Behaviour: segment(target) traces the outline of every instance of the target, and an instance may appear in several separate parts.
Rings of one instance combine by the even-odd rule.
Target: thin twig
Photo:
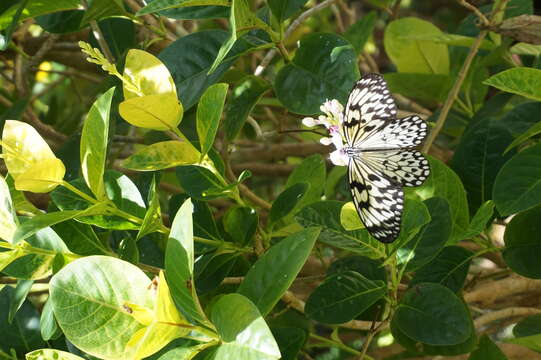
[[[288,38],[298,26],[299,26],[309,17],[323,9],[329,6],[337,0],[325,0],[323,2],[304,12],[290,24],[284,35],[284,38]],[[272,48],[264,57],[259,66],[258,65],[253,75],[260,76],[262,73],[272,60],[276,54],[277,50]]]
[[[471,11],[475,13],[475,14],[485,26],[489,26],[490,22],[486,16],[476,7],[472,5],[465,0],[458,0],[459,4],[463,6]]]
[[[474,324],[476,329],[478,329],[491,322],[512,317],[532,315],[541,313],[541,309],[530,307],[512,307],[487,313],[480,316],[474,320]]]
[[[487,30],[482,30],[477,37],[475,41],[472,45],[453,86],[447,97],[434,127],[430,133],[423,147],[423,152],[427,152],[443,127],[448,114],[454,102],[457,97],[463,82],[467,74],[473,60],[478,51],[481,44],[484,38],[487,34]]]

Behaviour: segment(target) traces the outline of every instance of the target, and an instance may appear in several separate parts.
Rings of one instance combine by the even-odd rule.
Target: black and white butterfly
[[[396,117],[397,111],[395,103],[382,76],[378,74],[365,74],[354,86],[345,107],[342,128],[346,143],[343,149],[348,159],[348,174],[349,186],[356,209],[366,228],[373,237],[382,242],[389,243],[395,240],[399,235],[404,204],[404,196],[403,187],[419,186],[428,178],[431,169],[427,160],[419,151],[412,149],[421,143],[427,133],[427,124],[419,117],[415,115],[400,118]]]

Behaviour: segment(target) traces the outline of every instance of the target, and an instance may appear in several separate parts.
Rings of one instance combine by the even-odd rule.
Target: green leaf
[[[279,194],[273,202],[269,215],[269,224],[273,224],[279,220],[289,215],[297,206],[311,185],[307,184],[309,183],[301,182],[288,187],[283,191]]]
[[[385,29],[384,40],[384,46],[388,56],[397,67],[399,72],[410,73],[442,74],[447,76],[450,67],[448,50],[446,45],[433,43],[434,42],[411,39],[410,35],[424,34],[422,35],[430,34],[439,35],[443,33],[436,26],[429,22],[418,18],[407,17],[390,22]]]
[[[202,19],[225,18],[229,18],[230,12],[230,6],[188,6],[190,7],[177,8],[160,11],[159,14],[168,18],[186,20]]]
[[[298,327],[281,326],[273,327],[271,324],[271,329],[274,336],[279,346],[282,357],[283,360],[293,360],[298,359],[298,354],[302,349],[306,342],[308,335],[306,330]]]
[[[500,90],[512,93],[529,98],[534,100],[541,101],[541,70],[533,68],[519,67],[514,67],[516,68],[509,69],[496,74],[483,82],[483,83],[497,88]]]
[[[242,246],[249,245],[256,231],[257,226],[259,222],[259,218],[257,212],[253,208],[242,206],[234,206],[229,208],[223,217],[222,221],[225,232],[228,233],[235,242]]]
[[[15,232],[18,225],[18,221],[16,217],[15,212],[12,201],[10,191],[8,185],[3,176],[0,175],[0,238],[8,242],[12,242],[13,236]]]
[[[305,310],[306,316],[317,321],[330,324],[337,324],[344,323],[353,319],[366,310],[385,295],[386,291],[386,284],[382,281],[373,281],[354,271],[345,271],[328,277],[322,284],[315,289],[307,300]]]
[[[430,163],[431,172],[429,177],[422,186],[414,188],[408,189],[407,192],[415,193],[423,200],[434,197],[441,197],[446,199],[449,204],[453,221],[453,229],[449,243],[455,243],[464,238],[463,235],[467,229],[469,221],[469,212],[467,202],[466,193],[463,185],[458,176],[452,170],[439,160],[428,155],[425,155]]]
[[[41,349],[30,352],[25,355],[26,360],[40,360],[44,359],[65,360],[83,360],[85,359],[69,352],[67,352],[55,349],[48,349]]]
[[[417,284],[427,282],[440,284],[447,287],[456,293],[463,287],[473,255],[470,251],[458,246],[448,246],[443,249],[433,260],[416,271],[409,284],[412,287]]]
[[[207,200],[216,198],[221,196],[225,196],[225,185],[218,179],[214,173],[204,167],[192,165],[178,167],[176,170],[176,174],[180,184],[189,196],[198,200]]]
[[[125,11],[122,0],[94,0],[89,3],[88,7],[81,22],[83,24],[87,24],[91,21],[96,20],[100,20],[111,17],[122,16],[130,16],[130,14]]]
[[[518,214],[513,218],[507,226],[504,234],[505,248],[503,252],[503,257],[508,266],[520,275],[531,278],[541,279],[541,271],[538,260],[541,253],[541,240],[538,236],[541,230],[541,224],[539,221],[541,214],[541,207],[539,206]]]
[[[156,143],[149,145],[131,155],[123,162],[122,166],[128,169],[140,171],[154,171],[177,166],[194,164],[198,162],[201,156],[199,152],[193,145],[185,141],[170,140]]]
[[[252,302],[245,297],[239,294],[229,294],[220,298],[213,306],[211,318],[222,341],[213,355],[213,359],[218,360],[234,359],[253,360],[280,359],[281,355],[277,344],[273,337],[271,332],[257,308]]]
[[[281,23],[285,20],[289,18],[302,8],[307,1],[308,0],[268,0],[267,2],[270,9],[271,9],[272,13],[277,20]]]
[[[364,229],[365,227],[359,216],[357,210],[353,201],[348,201],[350,202],[345,203],[341,209],[340,216],[340,222],[343,227],[347,230],[351,230]]]
[[[242,79],[235,87],[232,92],[232,97],[227,108],[226,115],[224,122],[224,129],[227,140],[232,141],[237,137],[249,115],[259,100],[266,91],[270,89],[270,84],[259,76],[249,75]]]
[[[417,285],[406,292],[397,307],[395,317],[398,326],[409,338],[431,345],[455,345],[466,341],[474,331],[469,312],[465,304],[450,290],[442,285],[431,283],[422,283]]]
[[[541,133],[541,122],[538,122],[533,125],[527,130],[512,141],[512,142],[505,150],[504,154],[533,137]]]
[[[319,114],[321,104],[327,99],[336,99],[345,104],[351,88],[359,77],[359,72],[356,59],[356,55],[353,46],[343,38],[335,34],[325,33],[315,33],[302,37],[292,62],[282,67],[276,77],[274,86],[277,97],[286,108],[292,112],[305,115]]]
[[[205,324],[207,320],[200,306],[195,289],[193,273],[194,269],[193,223],[192,218],[193,206],[189,198],[187,199],[180,208],[176,214],[173,221],[170,232],[165,255],[165,260],[166,278],[169,285],[172,297],[177,307],[186,318],[192,323],[199,322]]]
[[[197,293],[200,295],[215,291],[220,285],[226,276],[227,277],[239,259],[239,253],[223,253],[215,252],[200,256],[195,264],[195,282]]]
[[[55,12],[65,10],[77,9],[80,5],[80,0],[59,0],[54,2],[29,1],[24,8],[19,21],[29,18],[37,17],[37,16]],[[0,15],[0,30],[9,27],[19,8],[19,4],[14,2],[14,5]]]
[[[80,146],[80,157],[82,174],[88,186],[95,195],[97,199],[105,199],[105,192],[103,176],[105,167],[109,128],[109,121],[112,98],[115,91],[115,87],[112,87],[94,102],[89,111],[82,130]]]
[[[160,230],[163,226],[161,215],[161,211],[159,199],[159,195],[156,190],[156,180],[155,176],[153,176],[148,196],[149,198],[149,206],[147,210],[136,239],[140,239],[142,237],[150,233]]]
[[[36,23],[46,31],[50,33],[64,34],[78,31],[88,25],[88,22],[83,22],[84,17],[87,12],[83,10],[66,10],[36,17],[35,19]]]
[[[471,221],[469,227],[467,231],[464,235],[464,238],[471,238],[483,232],[485,229],[489,221],[493,216],[495,204],[492,200],[488,200],[480,206]]]
[[[13,298],[15,290],[9,286],[4,286],[0,293],[0,308],[5,310],[0,311],[0,332],[2,335],[0,338],[0,349],[9,355],[10,349],[14,349],[22,357],[26,353],[35,349],[46,346],[40,335],[39,327],[37,325],[39,322],[39,313],[29,300],[25,300],[11,323],[8,322],[8,311],[9,305]]]
[[[334,261],[327,270],[327,276],[329,276],[349,271],[354,271],[362,275],[369,280],[381,280],[386,282],[387,276],[385,269],[381,261],[371,259],[363,256],[354,255],[352,256],[347,256]]]
[[[125,349],[127,343],[136,331],[144,327],[125,309],[126,303],[134,304],[153,309],[153,297],[149,287],[151,281],[140,269],[129,263],[118,259],[102,256],[91,256],[79,259],[69,264],[52,277],[50,284],[50,294],[53,305],[54,314],[67,339],[84,352],[100,358],[115,359],[122,359],[128,356]]]
[[[183,113],[182,105],[177,98],[177,95],[173,93],[168,93],[164,94],[154,94],[145,96],[131,97],[119,104],[119,113],[124,120],[137,127],[162,131],[174,131],[182,119]]]
[[[8,315],[8,323],[11,324],[15,316],[22,305],[31,289],[34,282],[33,280],[18,280],[17,285],[11,299]]]
[[[418,234],[422,227],[430,222],[431,218],[426,205],[422,202],[416,200],[410,199],[405,204],[402,216],[400,233],[397,239],[393,243],[389,245],[390,251],[387,255],[388,261],[392,258],[392,254],[407,244]]]
[[[357,22],[348,27],[348,28],[344,34],[344,36],[353,46],[357,54],[362,52],[366,43],[372,34],[377,20],[377,11],[372,11],[367,14],[363,15]]]
[[[410,73],[386,73],[384,77],[391,92],[401,94],[405,96],[431,102],[442,102],[446,99],[447,95],[451,88],[454,81],[453,76],[438,74]]]
[[[7,49],[11,40],[11,37],[16,28],[22,13],[28,2],[28,0],[22,0],[19,4],[15,4],[16,9],[15,13],[12,18],[10,23],[5,32],[5,35],[0,35],[0,51],[3,51]]]
[[[293,171],[289,176],[286,183],[286,188],[302,182],[309,184],[309,188],[298,204],[298,208],[301,208],[308,204],[312,203],[321,199],[321,195],[325,187],[326,169],[325,162],[321,155],[315,154],[304,159]]]
[[[456,149],[451,162],[452,169],[459,175],[462,180],[467,193],[471,212],[475,211],[486,201],[492,198],[494,181],[498,173],[504,164],[511,158],[514,153],[503,154],[506,147],[512,140],[512,136],[506,126],[500,122],[494,117],[486,117],[470,125],[462,137]]]
[[[217,5],[222,6],[230,6],[229,0],[155,0],[147,5],[143,8],[137,12],[136,16],[140,16],[152,13],[169,9],[197,6]]]
[[[427,263],[435,257],[441,250],[451,235],[452,225],[451,215],[449,206],[446,200],[442,198],[435,197],[423,201],[430,215],[431,221],[423,227],[412,240],[408,242],[397,251],[397,262],[406,266],[406,271],[413,271]]]
[[[507,360],[507,358],[504,354],[499,348],[487,335],[483,335],[479,340],[478,346],[469,356],[468,360],[484,360],[488,359],[493,360]]]
[[[202,95],[197,108],[197,131],[201,148],[201,161],[213,145],[220,121],[228,88],[228,84],[220,83],[209,87]]]
[[[320,228],[308,228],[289,236],[270,248],[264,255],[259,258],[246,275],[237,292],[245,296],[255,304],[263,316],[267,315],[289,287],[299,272],[306,261],[320,233]]]
[[[100,255],[108,254],[112,251],[108,246],[107,242],[100,239],[96,234],[91,226],[74,220],[67,220],[52,226],[53,230],[62,238],[69,250],[77,254],[84,255]]]
[[[319,241],[324,244],[342,249],[371,258],[382,258],[385,254],[384,245],[369,236],[367,230],[362,230],[348,231],[343,228],[340,222],[340,214],[343,203],[338,201],[320,201],[304,207],[295,217],[299,224],[305,227],[314,226],[321,226],[322,228]]]
[[[160,53],[159,58],[168,68],[174,80],[179,98],[186,111],[194,105],[206,88],[215,83],[219,80],[237,57],[241,54],[254,46],[241,38],[229,53],[221,64],[212,74],[208,75],[207,74],[222,44],[226,40],[228,36],[227,32],[220,30],[205,30],[190,34],[179,39],[170,45]]]
[[[493,198],[497,208],[501,215],[505,216],[529,209],[541,203],[541,144],[537,144],[515,155],[502,167],[495,180],[493,190]]]
[[[527,317],[523,319],[513,328],[513,332],[514,338],[507,339],[504,341],[524,346],[537,352],[541,352],[541,327],[539,326],[541,318],[541,314],[536,314]]]
[[[475,43],[476,39],[475,37],[460,35],[456,34],[440,33],[435,32],[426,34],[422,33],[417,34],[413,33],[404,36],[411,40],[422,41],[428,41],[433,42],[439,44],[443,44],[451,46],[470,47]],[[496,46],[492,41],[485,39],[481,43],[479,48],[485,50],[492,50],[496,48]]]
[[[273,37],[274,33],[270,27],[262,20],[258,18],[256,14],[251,11],[248,0],[231,0],[231,11],[229,20],[231,31],[230,36],[227,41],[223,43],[214,61],[209,70],[208,74],[213,73],[223,61],[233,47],[239,37],[251,30],[260,29],[265,31]]]
[[[53,307],[52,302],[50,296],[45,303],[41,314],[40,321],[40,326],[41,336],[43,340],[47,341],[58,338],[62,335],[62,332],[58,325],[54,316]]]

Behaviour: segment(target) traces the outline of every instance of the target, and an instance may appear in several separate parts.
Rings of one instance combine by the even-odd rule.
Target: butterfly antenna
[[[289,129],[287,130],[282,130],[277,132],[280,133],[291,133],[304,132],[308,132],[316,134],[327,138],[328,134],[314,130],[308,129]]]

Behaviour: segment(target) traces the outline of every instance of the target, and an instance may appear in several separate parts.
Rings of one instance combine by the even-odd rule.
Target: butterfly
[[[396,118],[397,108],[385,81],[381,75],[370,73],[360,78],[351,91],[345,108],[342,129],[346,144],[343,149],[348,159],[348,178],[351,194],[358,214],[370,234],[376,239],[384,243],[391,243],[399,236],[404,203],[403,187],[420,186],[430,174],[429,162],[421,153],[413,148],[421,143],[427,134],[427,124],[418,116],[414,115],[401,118]]]

